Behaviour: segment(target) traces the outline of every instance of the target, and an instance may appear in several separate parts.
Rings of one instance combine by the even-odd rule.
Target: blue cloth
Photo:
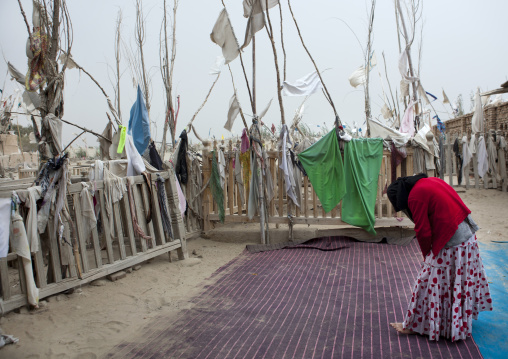
[[[440,119],[437,115],[432,118],[435,118],[437,122],[437,126],[438,130],[442,133],[444,133],[445,129],[445,125]]]
[[[485,270],[488,278],[489,287],[492,299],[493,312],[481,312],[477,320],[473,322],[473,328],[472,335],[484,359],[495,359],[508,358],[508,325],[508,302],[507,298],[508,294],[508,244],[505,240],[499,243],[493,242],[487,243],[479,242],[480,252]]]
[[[128,127],[128,132],[133,138],[135,146],[140,155],[144,155],[143,154],[148,146],[151,137],[150,132],[150,125],[148,116],[148,112],[143,99],[142,92],[138,84],[137,97],[136,101],[132,107],[130,113],[130,117]]]

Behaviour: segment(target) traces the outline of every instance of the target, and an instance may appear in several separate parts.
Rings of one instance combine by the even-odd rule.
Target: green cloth
[[[346,193],[346,186],[342,158],[335,129],[334,129],[310,147],[298,155],[298,156],[319,199],[325,212],[327,213],[337,206]]]
[[[374,228],[375,220],[374,212],[377,194],[378,178],[383,156],[383,140],[380,138],[367,138],[365,139],[353,139],[349,142],[345,143],[344,156],[345,179],[347,192],[342,202],[342,214],[341,218],[345,222],[362,228],[372,235],[377,234]]]

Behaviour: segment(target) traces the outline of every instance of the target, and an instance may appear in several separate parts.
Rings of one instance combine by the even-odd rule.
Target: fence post
[[[452,163],[452,147],[450,139],[450,134],[446,139],[446,146],[445,144],[446,149],[445,154],[446,152],[446,168],[449,178],[449,182],[450,186],[453,186],[453,182]]]
[[[207,184],[210,179],[211,175],[210,156],[210,141],[205,140],[203,143],[204,147],[202,153],[202,160],[203,184]],[[210,211],[210,202],[211,192],[208,184],[203,193],[203,230],[206,234],[211,228],[209,217]]]

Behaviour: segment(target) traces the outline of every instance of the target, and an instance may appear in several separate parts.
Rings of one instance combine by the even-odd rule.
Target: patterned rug
[[[325,237],[282,248],[251,253],[247,250],[212,276],[214,284],[206,287],[200,295],[194,298],[192,308],[184,311],[177,320],[170,322],[164,315],[153,322],[135,338],[121,343],[106,357],[115,358],[310,358],[482,358],[473,338],[453,343],[447,340],[432,342],[425,337],[416,335],[399,335],[388,323],[402,321],[413,284],[420,266],[421,253],[415,240],[406,246],[359,242],[346,237]]]

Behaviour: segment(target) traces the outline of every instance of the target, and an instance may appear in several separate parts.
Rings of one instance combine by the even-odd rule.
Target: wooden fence
[[[65,245],[58,239],[53,226],[53,218],[49,218],[47,229],[39,246],[42,249],[32,254],[35,282],[40,291],[39,298],[43,298],[92,281],[130,267],[154,257],[176,250],[180,259],[187,258],[185,230],[178,203],[178,198],[173,171],[159,173],[165,180],[165,204],[170,214],[172,227],[173,239],[164,231],[159,206],[158,190],[155,184],[156,177],[152,176],[152,191],[150,192],[143,176],[132,177],[132,191],[137,220],[144,233],[151,237],[147,241],[136,234],[130,210],[128,195],[124,194],[123,198],[112,206],[113,233],[110,229],[109,219],[106,213],[106,198],[103,181],[96,181],[95,198],[100,209],[99,213],[100,231],[96,227],[91,230],[91,235],[87,234],[82,212],[80,194],[83,187],[82,183],[75,183],[68,186],[68,203],[77,237],[79,256],[67,256],[70,261],[67,266],[62,266],[63,251],[71,251],[71,246]],[[25,275],[21,261],[17,254],[9,253],[7,257],[0,259],[1,310],[6,312],[27,304]],[[0,189],[0,195],[8,197],[15,188],[4,186]],[[152,219],[148,224],[145,217],[150,205],[150,195],[153,204],[151,208],[153,212]],[[78,260],[82,270],[82,276],[78,276],[75,259]]]
[[[278,168],[279,151],[267,151],[268,161],[267,165],[271,172],[275,195],[273,199],[267,204],[268,212],[268,223],[281,224],[296,224],[319,225],[349,225],[342,221],[340,216],[342,203],[338,204],[331,212],[325,213],[311,183],[300,171],[296,170],[301,177],[301,194],[302,202],[300,207],[295,206],[292,202],[287,200],[284,184],[284,173]],[[390,151],[384,151],[381,168],[378,177],[378,186],[375,211],[376,227],[411,226],[412,224],[407,218],[403,218],[401,213],[395,213],[393,207],[384,192],[385,188],[391,181],[391,155]],[[248,194],[245,194],[246,203],[242,204],[240,200],[239,187],[234,179],[233,162],[235,155],[233,151],[225,151],[225,157],[227,162],[226,171],[226,180],[224,191],[225,223],[244,222],[260,222],[259,216],[255,216],[251,221],[247,216]],[[211,222],[220,220],[217,207],[211,195],[211,191],[208,187],[204,192],[203,203],[204,231],[211,229]],[[413,150],[408,149],[407,158],[396,169],[396,177],[413,174]],[[203,153],[203,183],[207,182],[211,174],[211,152],[206,147]]]

